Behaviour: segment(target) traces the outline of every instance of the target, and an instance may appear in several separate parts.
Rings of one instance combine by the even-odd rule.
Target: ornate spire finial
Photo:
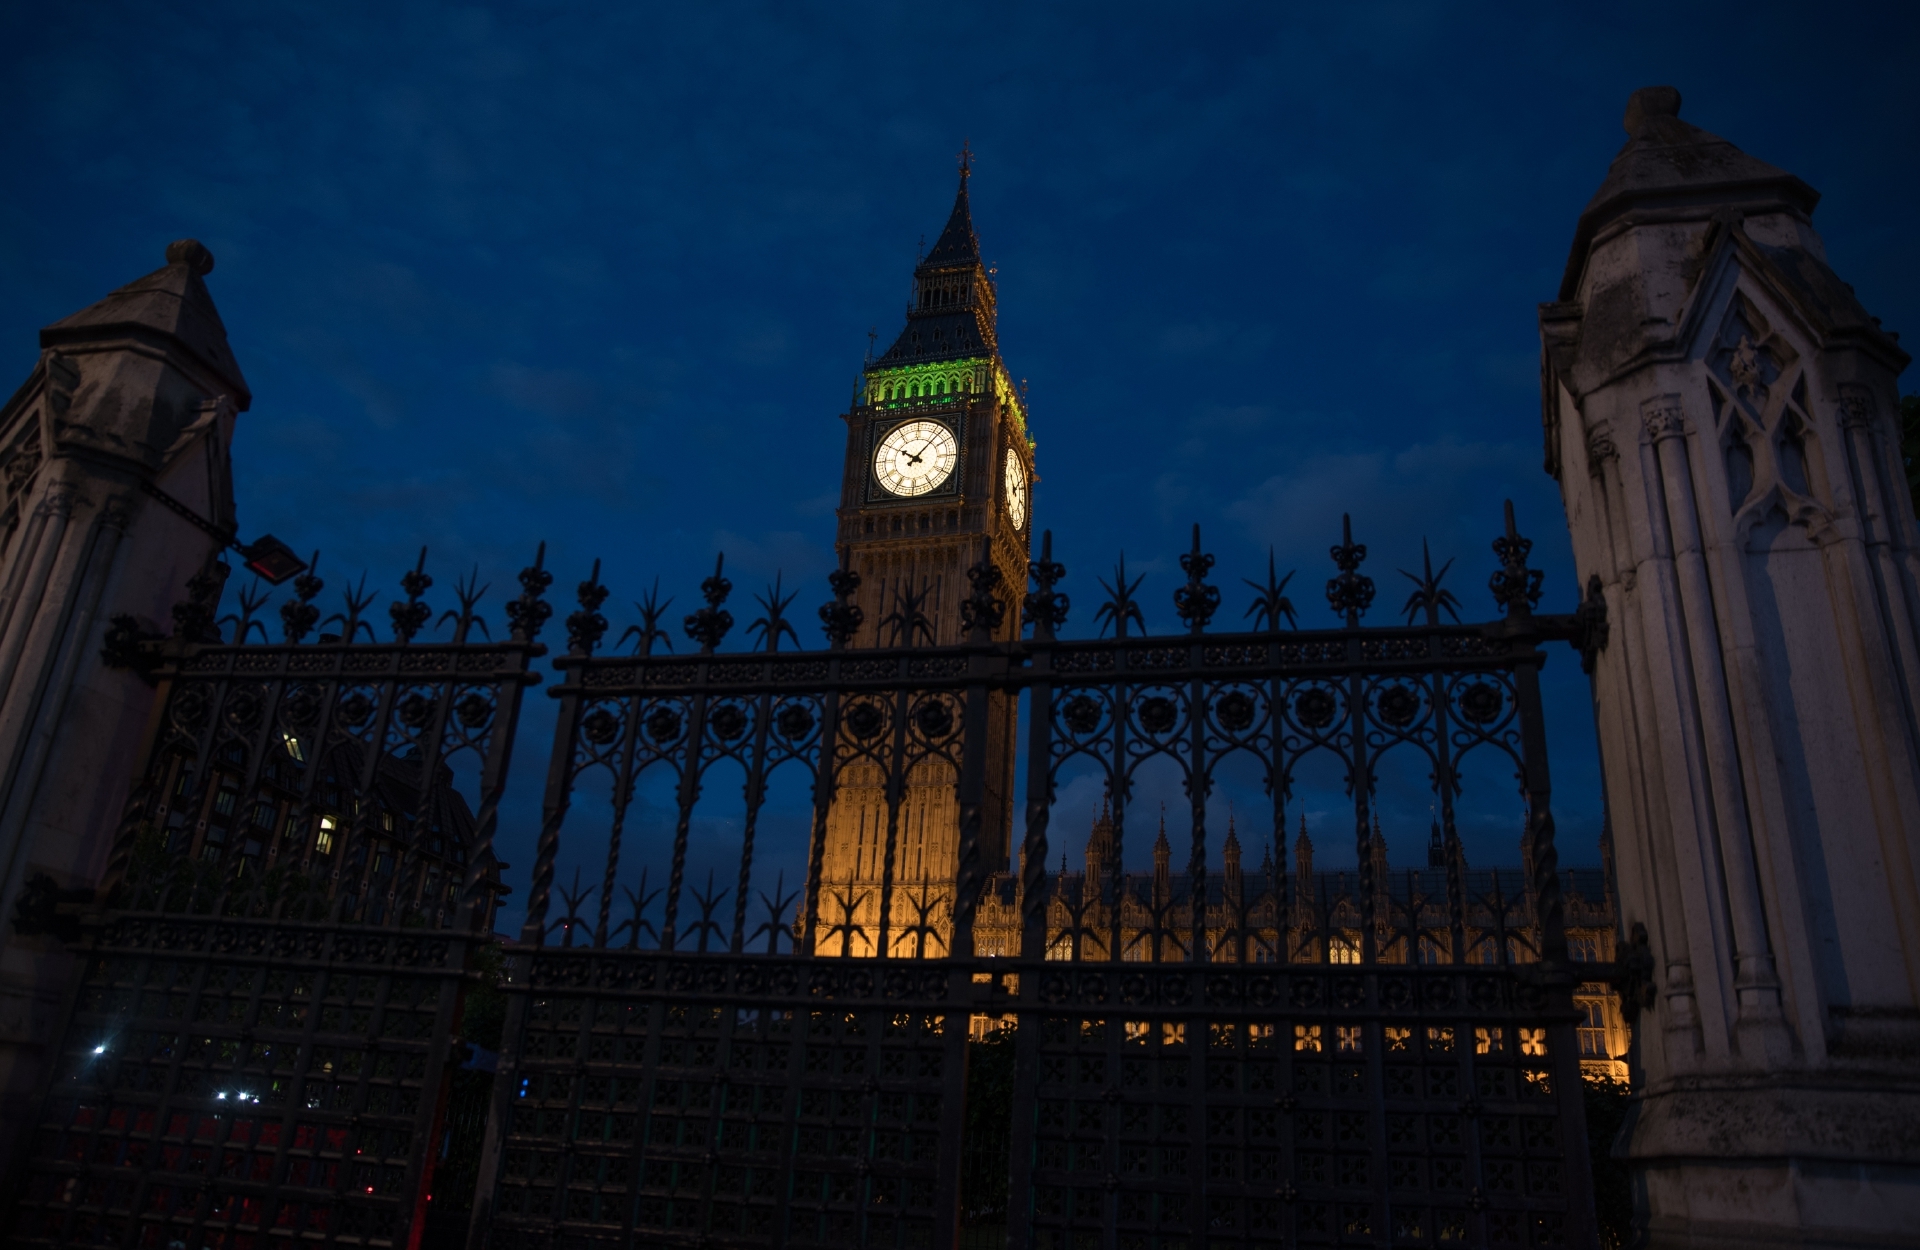
[[[963,188],[970,175],[973,156],[970,147],[970,141],[963,138],[963,146],[958,156],[960,176]]]

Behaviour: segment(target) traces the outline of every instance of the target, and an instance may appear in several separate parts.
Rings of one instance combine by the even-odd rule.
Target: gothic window
[[[1752,451],[1739,429],[1737,421],[1730,434],[1725,450],[1728,484],[1728,497],[1732,510],[1737,512],[1752,490],[1754,479],[1754,459]]]
[[[1576,1007],[1582,1014],[1577,1030],[1580,1056],[1584,1058],[1606,1059],[1612,1057],[1607,1053],[1605,1023],[1602,1003],[1598,1000],[1577,1000]]]
[[[1806,448],[1804,432],[1798,421],[1791,419],[1787,422],[1780,447],[1781,476],[1789,488],[1802,495],[1811,495],[1806,464]]]
[[[1329,950],[1329,962],[1336,964],[1358,964],[1360,960],[1359,944],[1355,935],[1343,934],[1333,938]]]

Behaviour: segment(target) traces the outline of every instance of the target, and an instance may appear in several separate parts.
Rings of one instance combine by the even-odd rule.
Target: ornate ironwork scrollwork
[[[830,645],[840,648],[853,639],[864,620],[864,610],[852,600],[861,585],[861,575],[847,564],[828,575],[829,584],[834,596],[834,601],[819,608],[819,615]]]
[[[989,542],[983,551],[982,558],[966,571],[971,593],[959,604],[963,628],[968,634],[983,633],[990,636],[999,630],[1003,622],[1007,605],[994,594],[1003,580],[1002,572],[993,561]]]
[[[1215,564],[1215,557],[1201,550],[1200,525],[1193,525],[1191,550],[1180,557],[1180,566],[1188,576],[1187,583],[1174,591],[1175,611],[1191,633],[1201,633],[1217,610],[1221,599],[1219,588],[1208,584],[1203,580]]]
[[[687,616],[683,623],[684,630],[690,639],[700,643],[702,654],[710,654],[718,648],[733,625],[733,618],[723,605],[732,588],[732,584],[723,574],[724,552],[717,556],[714,574],[700,583],[706,606]]]
[[[1373,579],[1357,572],[1367,555],[1366,545],[1353,543],[1350,515],[1343,515],[1343,538],[1340,544],[1330,548],[1330,554],[1340,572],[1327,582],[1326,593],[1329,604],[1335,612],[1343,616],[1348,628],[1357,628],[1361,617],[1370,606],[1375,594]]]
[[[406,600],[388,605],[395,640],[404,644],[410,643],[431,617],[431,608],[419,599],[433,584],[433,578],[424,571],[427,549],[423,546],[415,569],[403,575],[401,585],[407,596]]]
[[[1529,568],[1526,562],[1533,543],[1517,532],[1512,501],[1507,499],[1504,507],[1505,533],[1493,541],[1492,548],[1503,564],[1490,578],[1489,585],[1497,605],[1508,613],[1509,617],[1527,615],[1538,603],[1542,594],[1543,571]]]
[[[1055,586],[1065,575],[1066,571],[1063,565],[1053,560],[1051,554],[1051,530],[1043,531],[1041,558],[1029,563],[1029,573],[1036,587],[1023,598],[1023,617],[1033,625],[1036,639],[1051,640],[1066,621],[1070,602],[1067,595],[1056,590]]]

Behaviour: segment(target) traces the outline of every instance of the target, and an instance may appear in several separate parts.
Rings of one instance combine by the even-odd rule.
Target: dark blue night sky
[[[321,573],[392,584],[425,544],[442,593],[475,563],[500,593],[544,538],[563,593],[600,557],[619,608],[658,577],[681,613],[722,548],[743,601],[777,570],[823,599],[847,403],[873,328],[883,348],[901,325],[916,244],[945,222],[963,139],[975,150],[974,219],[1000,284],[1002,350],[1030,387],[1038,465],[1037,524],[1053,529],[1081,632],[1118,551],[1143,574],[1149,627],[1172,629],[1176,557],[1199,521],[1235,617],[1241,577],[1261,575],[1271,545],[1309,624],[1333,623],[1319,592],[1346,509],[1391,617],[1426,538],[1471,616],[1491,616],[1489,544],[1510,495],[1548,573],[1548,609],[1569,610],[1577,591],[1556,491],[1541,466],[1536,305],[1556,295],[1575,219],[1621,143],[1626,95],[1653,82],[1681,87],[1685,118],[1804,178],[1825,195],[1817,217],[1835,267],[1890,328],[1920,332],[1920,22],[1909,6],[935,5],[372,5],[10,5],[0,20],[7,195],[0,197],[0,354],[25,378],[41,327],[159,265],[169,239],[200,237],[218,257],[209,282],[256,397],[235,445],[243,528],[323,551]],[[1548,672],[1563,862],[1594,863],[1600,794],[1584,682],[1572,653],[1557,647]],[[1468,854],[1477,865],[1517,862],[1518,797],[1496,777],[1469,802]],[[502,838],[508,859],[524,861],[536,816],[551,702],[537,697]],[[1425,844],[1424,781],[1387,778],[1382,797],[1395,862],[1408,863]],[[1305,809],[1328,864],[1352,863],[1351,821],[1332,782]],[[1092,786],[1068,787],[1055,838],[1078,844]],[[1229,778],[1220,801],[1258,809],[1258,785]],[[1177,786],[1150,780],[1145,800],[1177,802]]]

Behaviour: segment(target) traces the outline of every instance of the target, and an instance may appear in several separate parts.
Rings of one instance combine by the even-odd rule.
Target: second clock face
[[[1024,529],[1028,508],[1028,487],[1025,469],[1016,452],[1009,447],[1006,452],[1004,473],[1007,509],[1010,521],[1016,530]]]
[[[874,460],[874,474],[882,487],[894,495],[908,497],[923,495],[939,487],[951,474],[957,462],[957,442],[953,429],[938,421],[920,420],[905,423],[888,432],[879,445]]]

